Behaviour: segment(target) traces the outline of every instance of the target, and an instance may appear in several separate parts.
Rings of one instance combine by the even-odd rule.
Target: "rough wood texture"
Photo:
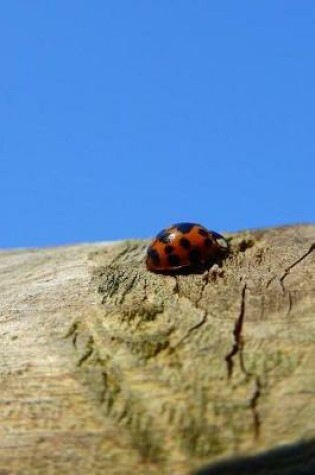
[[[205,280],[201,274],[170,276],[147,273],[143,263],[146,241],[130,241],[108,246],[97,244],[30,251],[0,252],[1,382],[0,411],[0,474],[182,474],[195,473],[213,475],[253,473],[253,466],[256,474],[315,474],[315,226],[305,225],[229,235],[232,252],[222,265],[223,275]]]

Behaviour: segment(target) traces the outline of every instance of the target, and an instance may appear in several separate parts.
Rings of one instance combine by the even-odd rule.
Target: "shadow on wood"
[[[205,467],[195,473],[195,475],[253,475],[251,474],[260,475],[313,475],[315,472],[315,439],[306,443],[295,444],[289,445],[254,456],[229,460]]]

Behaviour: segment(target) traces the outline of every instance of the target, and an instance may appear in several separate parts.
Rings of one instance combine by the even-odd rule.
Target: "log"
[[[59,247],[51,249],[4,251],[0,253],[1,388],[0,407],[0,474],[7,474],[194,474],[207,475],[240,474],[314,474],[315,468],[315,225],[296,225],[226,234],[232,251],[221,264],[222,272],[205,277],[201,274],[164,275],[151,273],[145,269],[144,259],[147,242],[138,240]]]

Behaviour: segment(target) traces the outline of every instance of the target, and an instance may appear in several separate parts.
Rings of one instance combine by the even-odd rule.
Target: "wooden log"
[[[244,473],[267,474],[315,474],[315,225],[302,225],[229,234],[231,253],[222,264],[222,275],[212,275],[207,281],[202,274],[169,276],[150,273],[144,267],[145,241],[126,241],[111,245],[95,244],[36,250],[21,250],[0,253],[1,388],[0,407],[0,474],[7,474],[207,474]]]

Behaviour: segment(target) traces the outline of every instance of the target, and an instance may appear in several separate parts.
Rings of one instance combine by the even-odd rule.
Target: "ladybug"
[[[171,272],[186,268],[201,268],[210,263],[222,253],[228,250],[228,244],[224,237],[217,233],[209,230],[200,224],[185,222],[181,222],[173,225],[160,231],[147,249],[146,263],[147,269],[153,272]]]

